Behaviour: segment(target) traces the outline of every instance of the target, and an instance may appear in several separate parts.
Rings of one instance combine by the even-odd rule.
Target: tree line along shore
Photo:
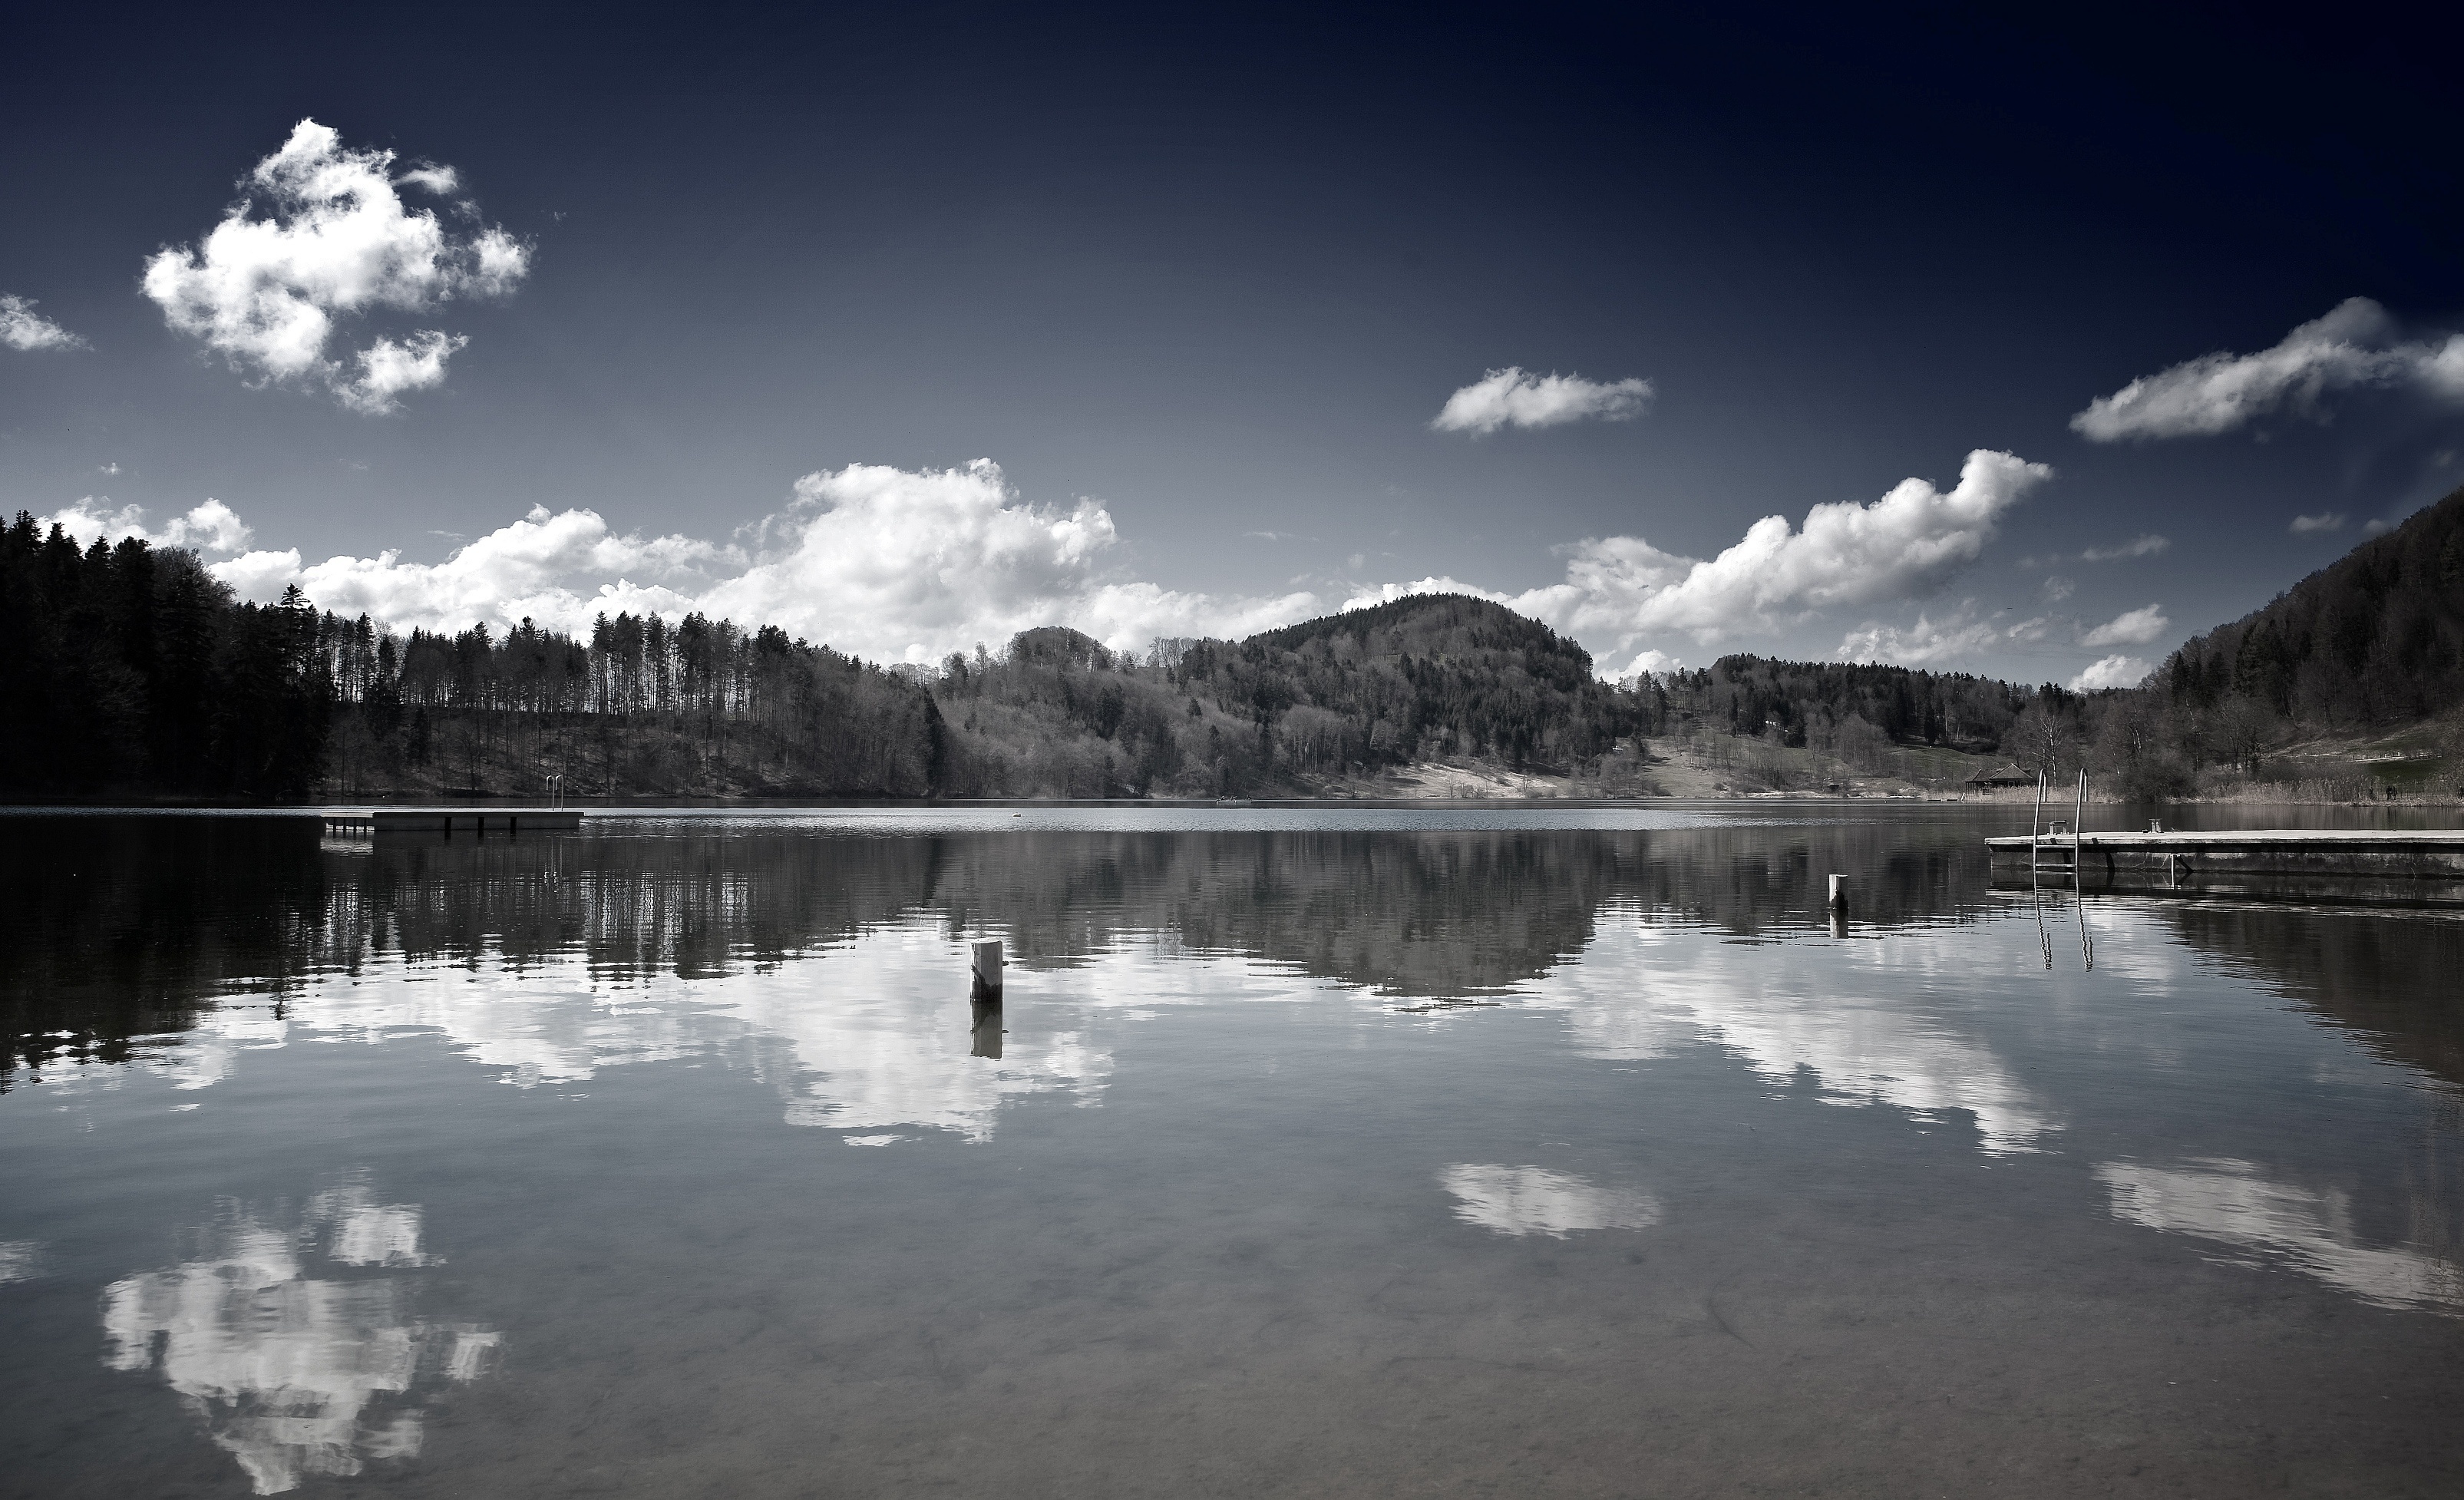
[[[870,664],[767,626],[625,614],[597,620],[587,639],[533,626],[406,634],[317,609],[295,590],[272,606],[238,601],[187,552],[131,540],[85,545],[22,512],[0,535],[0,796],[9,800],[265,803],[541,795],[555,777],[572,797],[1119,798],[1972,794],[1993,778],[2070,782],[2084,766],[2101,798],[2345,801],[2455,798],[2464,780],[2464,490],[2299,583],[2264,608],[2184,644],[2140,687],[2085,693],[1892,666],[1726,656],[1708,667],[1602,682],[1580,646],[1498,605],[1460,595],[1415,596],[1234,640],[1161,640],[1123,652],[1066,627],[1044,627],[929,666]]]

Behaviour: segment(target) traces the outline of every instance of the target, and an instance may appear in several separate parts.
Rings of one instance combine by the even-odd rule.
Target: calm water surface
[[[2025,827],[2026,809],[1735,807],[1593,812],[1038,811],[602,816],[561,839],[325,841],[313,825],[240,817],[0,817],[0,1492],[33,1495],[1702,1494],[2457,1494],[2464,1465],[2464,920],[2439,913],[1992,891],[1981,839]],[[1010,946],[1006,1004],[969,1005],[963,944],[989,935]],[[1818,910],[1832,871],[1854,881],[1847,923]]]

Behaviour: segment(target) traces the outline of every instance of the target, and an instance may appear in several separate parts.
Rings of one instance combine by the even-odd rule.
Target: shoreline
[[[1591,810],[1686,805],[1815,804],[1866,806],[1884,804],[1939,806],[2030,807],[2036,802],[2033,789],[1970,793],[1779,791],[1616,796],[1508,795],[1483,797],[1257,797],[1235,799],[1177,798],[902,798],[830,794],[719,797],[565,797],[563,810],[594,811],[826,808],[1151,808],[1160,810],[1326,807],[1419,809],[1546,808]],[[476,809],[525,811],[542,809],[544,800],[504,794],[445,798],[330,798],[289,803],[113,798],[0,801],[0,816],[53,812],[203,813],[289,815],[334,810]],[[2088,807],[2203,807],[2242,805],[2407,809],[2464,808],[2464,797],[2400,795],[2364,799],[2262,795],[2254,790],[2224,794],[2141,800],[2090,791]],[[2078,805],[2068,791],[2043,799],[2047,814]]]

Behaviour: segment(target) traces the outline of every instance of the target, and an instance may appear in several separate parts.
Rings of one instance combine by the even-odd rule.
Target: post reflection
[[[999,1003],[973,1001],[971,1004],[971,1056],[995,1060],[1002,1058],[1002,1009]]]

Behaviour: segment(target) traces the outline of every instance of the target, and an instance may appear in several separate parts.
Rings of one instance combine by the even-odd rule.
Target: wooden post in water
[[[1002,943],[998,939],[974,942],[971,949],[972,998],[978,1001],[998,1004],[1002,994]]]
[[[2031,840],[2031,864],[2032,875],[2037,867],[2038,859],[2038,831],[2041,822],[2043,802],[2046,786],[2046,773],[2040,768],[2035,810],[2032,816]]]
[[[1827,907],[1834,912],[1844,913],[1847,907],[1846,877],[1839,873],[1831,873],[1828,878]]]

